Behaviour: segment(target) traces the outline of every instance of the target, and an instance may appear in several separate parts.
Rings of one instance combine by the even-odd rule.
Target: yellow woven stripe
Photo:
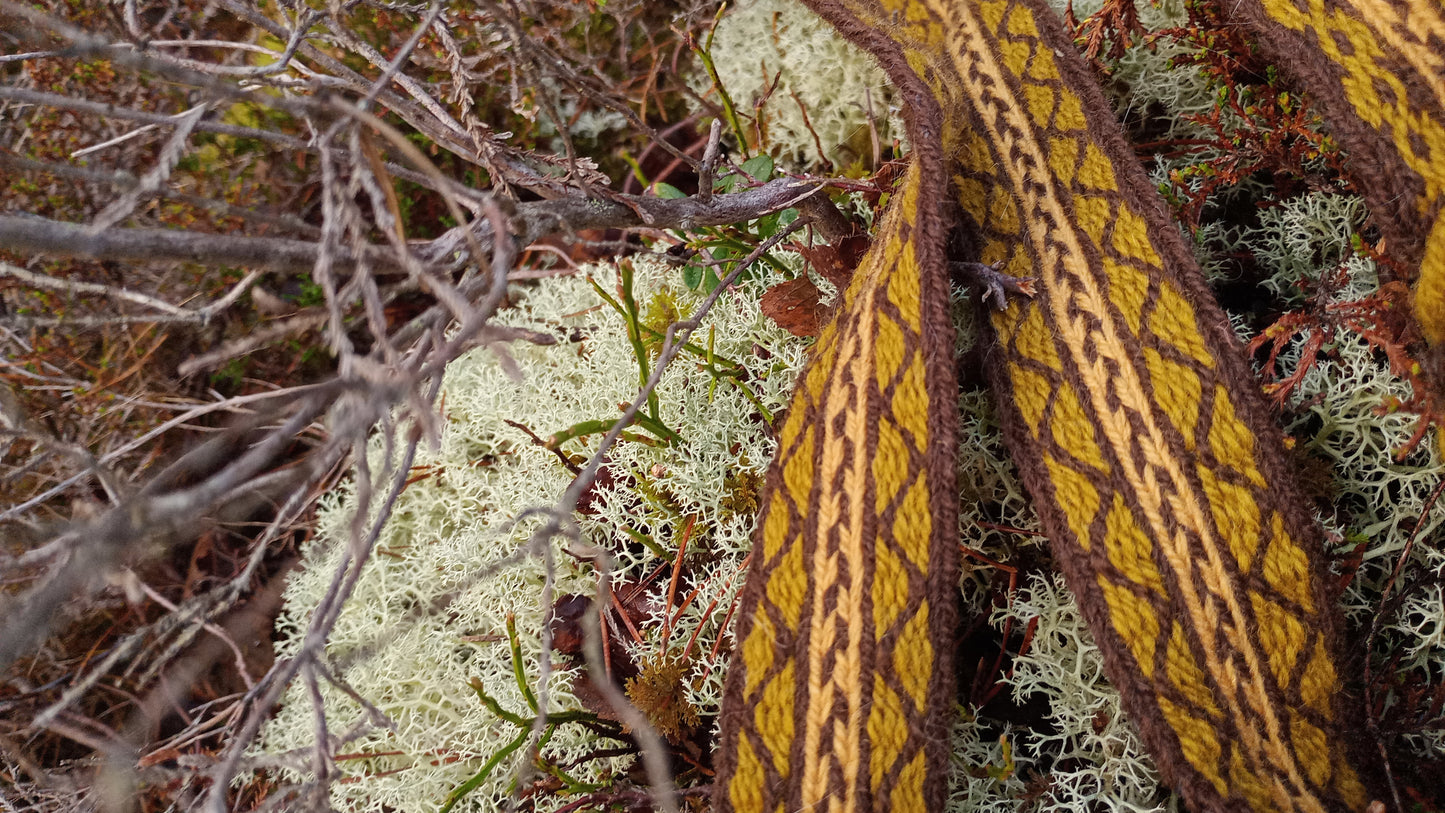
[[[1170,415],[1145,394],[1149,373],[1137,365],[1130,351],[1133,341],[1119,334],[1114,320],[1096,318],[1115,309],[1105,293],[1108,283],[1091,267],[1084,244],[1104,244],[1108,213],[1071,222],[1068,197],[1056,190],[1073,186],[1068,176],[1055,186],[1031,183],[1050,164],[1048,146],[1027,138],[1036,126],[1047,125],[1023,100],[994,93],[998,106],[985,117],[986,137],[1004,153],[1023,157],[1003,170],[1013,172],[999,181],[1021,191],[1024,210],[1048,216],[1030,218],[1016,242],[997,238],[984,245],[983,262],[1004,259],[1009,251],[1020,275],[1030,272],[1025,243],[1038,247],[1041,287],[1050,293],[1040,321],[1022,319],[1025,308],[1013,308],[994,317],[998,332],[1020,342],[1051,341],[1083,376],[1081,394],[1057,380],[1033,378],[1024,383],[1051,388],[1049,392],[1015,397],[1086,400],[1099,418],[1098,427],[1132,493],[1125,495],[1150,538],[1158,541],[1175,572],[1192,627],[1203,637],[1205,650],[1216,653],[1227,648],[1207,616],[1193,573],[1198,568],[1227,605],[1235,630],[1247,627],[1228,579],[1222,572],[1218,540],[1205,514],[1207,498],[1195,490],[1180,461],[1171,457],[1161,424]],[[1036,51],[1030,63],[1024,48],[1011,49],[1013,65],[1005,65],[977,32],[987,23],[961,4],[940,4],[939,12],[961,16],[952,80],[976,95],[1007,84],[1008,76],[1025,73],[1046,80],[1060,80],[1047,48]],[[1125,256],[1140,258],[1153,277],[1162,276],[1162,265],[1149,242],[1142,220],[1122,210],[1113,224],[1112,244]],[[1080,414],[1055,414],[1051,439],[1079,460],[1099,457],[1094,445],[1095,428]],[[1171,293],[1158,307],[1174,339],[1186,345],[1192,358],[1202,355],[1195,319],[1183,297]],[[994,18],[990,28],[1006,27],[1011,33],[1038,36],[1029,8],[996,1],[980,4],[979,16]],[[1079,101],[1056,84],[1061,100],[1053,128],[1088,138]],[[1259,652],[1242,640],[1243,664],[1214,657],[1207,667],[1218,676],[1228,666],[1247,682],[1260,674]],[[1106,159],[1102,156],[1083,162],[1093,187],[1102,191],[1118,191]],[[1117,618],[1140,619],[1142,628],[1157,632],[1161,624],[1149,610],[1110,601]],[[1197,562],[1187,536],[1172,529],[1166,521],[1166,511],[1199,536],[1205,557]],[[1082,212],[1105,210],[1117,202],[1077,194],[1072,202]],[[1237,718],[1246,716],[1240,698],[1231,694],[1221,699]],[[973,216],[986,221],[987,213],[978,199],[962,201]],[[1042,334],[1037,338],[1016,336],[1018,329],[1032,322]],[[1097,487],[1114,488],[1105,469],[1091,478]],[[1121,570],[1139,585],[1151,581],[1142,571]],[[1140,630],[1121,625],[1121,638],[1136,641]],[[1135,645],[1153,651],[1153,641]],[[1178,503],[1165,506],[1166,493]]]
[[[918,204],[919,174],[916,167],[904,178],[870,252],[844,295],[840,315],[823,334],[779,435],[781,484],[772,490],[761,519],[760,561],[751,573],[764,597],[743,632],[732,680],[741,680],[743,702],[756,708],[748,730],[739,734],[737,763],[725,796],[736,811],[771,811],[775,805],[834,813],[874,809],[886,797],[889,810],[923,812],[922,777],[924,762],[917,743],[909,743],[910,720],[926,712],[936,658],[929,632],[931,607],[920,592],[931,563],[930,481],[919,465],[930,439],[919,308],[921,276],[909,236]]]
[[[1312,30],[1324,55],[1341,67],[1345,74],[1341,82],[1348,102],[1364,122],[1388,133],[1403,161],[1426,181],[1422,204],[1437,200],[1445,190],[1445,122],[1440,121],[1437,112],[1445,101],[1445,55],[1438,48],[1445,35],[1445,5],[1428,0],[1399,4],[1378,0],[1356,0],[1326,4],[1321,0],[1309,0],[1301,6],[1291,0],[1262,0],[1262,7],[1273,20],[1295,31]],[[1434,110],[1413,104],[1403,79],[1380,62],[1388,54],[1404,59],[1434,98]]]
[[[865,285],[857,289],[851,310],[857,317],[839,337],[834,376],[823,393],[819,427],[822,435],[822,456],[817,475],[820,482],[843,486],[820,490],[817,511],[819,530],[824,536],[810,563],[815,583],[810,596],[812,617],[807,654],[807,701],[803,735],[802,801],[806,809],[853,810],[854,783],[845,784],[845,797],[831,796],[828,781],[834,769],[856,769],[860,752],[857,726],[840,726],[835,709],[840,702],[851,714],[861,707],[861,602],[865,579],[863,555],[863,501],[851,496],[864,493],[868,474],[866,457],[849,453],[852,440],[864,436],[866,415],[866,382],[872,377],[875,286]]]

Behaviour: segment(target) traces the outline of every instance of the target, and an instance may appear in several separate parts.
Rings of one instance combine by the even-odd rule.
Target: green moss
[[[728,472],[724,480],[725,492],[720,505],[724,511],[732,514],[748,516],[756,515],[761,507],[761,493],[766,479],[762,475],[746,468],[734,468]],[[739,460],[739,466],[747,466],[747,460]]]
[[[649,329],[652,333],[644,331],[641,340],[651,357],[656,358],[661,352],[667,329],[682,318],[676,295],[670,287],[662,287],[647,300],[644,306],[641,322],[643,326]]]
[[[700,724],[701,718],[698,709],[687,696],[687,688],[692,667],[688,661],[670,652],[657,654],[643,663],[640,674],[626,682],[626,694],[662,736],[672,742],[677,742]]]

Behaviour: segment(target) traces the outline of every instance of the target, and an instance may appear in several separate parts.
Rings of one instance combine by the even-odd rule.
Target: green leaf
[[[704,278],[702,281],[702,289],[705,294],[710,294],[717,288],[721,281],[712,267],[708,267]]]
[[[657,197],[665,199],[680,199],[686,197],[685,193],[673,186],[664,182],[657,182],[652,185]]]
[[[771,237],[778,231],[780,215],[782,213],[773,213],[759,218],[756,222],[756,235],[760,238],[766,238]]]
[[[704,274],[704,268],[694,265],[688,265],[683,268],[682,275],[684,284],[690,289],[696,290],[702,282]]]
[[[766,154],[761,154],[744,162],[741,166],[742,171],[760,181],[765,181],[772,175],[774,168],[773,158]]]

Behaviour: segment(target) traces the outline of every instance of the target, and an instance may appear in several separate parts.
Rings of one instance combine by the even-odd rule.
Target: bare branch
[[[16,87],[0,87],[0,113],[9,124],[0,165],[25,172],[17,201],[0,215],[0,246],[22,257],[0,267],[6,294],[0,336],[16,354],[0,363],[18,407],[3,402],[1,438],[23,451],[4,476],[25,485],[0,518],[23,528],[19,549],[0,555],[6,578],[27,588],[0,604],[0,666],[74,644],[59,634],[37,648],[62,604],[92,612],[123,587],[134,611],[84,660],[53,666],[18,711],[42,741],[47,732],[97,750],[91,761],[56,777],[133,789],[160,779],[186,788],[171,798],[222,811],[241,766],[283,766],[316,776],[275,790],[270,805],[326,805],[329,784],[351,773],[341,747],[390,724],[373,700],[347,685],[347,669],[386,649],[387,637],[329,660],[328,641],[412,472],[420,442],[437,439],[447,418],[438,403],[449,364],[472,348],[493,347],[506,364],[506,342],[556,339],[495,322],[512,282],[553,273],[515,267],[521,250],[552,234],[588,248],[637,251],[637,240],[746,221],[791,207],[827,204],[823,181],[784,178],[743,191],[678,200],[619,195],[569,133],[574,113],[619,112],[632,126],[622,139],[653,136],[650,155],[686,172],[699,155],[713,174],[723,150],[717,138],[682,149],[698,122],[651,103],[658,79],[617,82],[611,67],[662,63],[672,42],[621,24],[618,52],[596,59],[591,32],[578,44],[528,20],[533,9],[367,0],[304,5],[221,0],[195,7],[120,0],[107,21],[85,27],[10,0],[0,0],[0,14],[23,22],[4,36],[29,43]],[[230,623],[278,593],[275,560],[305,533],[315,499],[346,476],[357,497],[343,522],[341,559],[293,657],[259,668]],[[244,756],[290,683],[315,710],[311,747],[255,760]],[[223,552],[238,567],[196,593],[155,575],[156,553],[211,556],[227,535],[243,549]],[[675,807],[662,739],[625,698],[616,706],[635,732],[660,811]],[[721,286],[689,322],[670,328],[642,401],[726,286]],[[180,688],[215,663],[233,664],[248,685],[207,694]],[[272,322],[239,305],[259,283],[286,303]],[[137,349],[118,372],[71,348],[110,344]],[[115,93],[51,79],[94,66],[118,78]],[[523,120],[540,112],[554,124],[566,154],[549,154]],[[553,667],[549,631],[543,628],[539,693],[545,713]],[[359,33],[351,22],[374,7],[389,9],[388,31]],[[546,515],[564,531],[577,498],[577,482]],[[262,349],[268,352],[219,376],[180,378]],[[591,478],[637,406],[610,433],[582,475]],[[157,742],[154,724],[174,709],[187,719]],[[354,718],[335,714],[331,686],[362,708]],[[443,612],[457,593],[415,609],[408,621]],[[786,228],[739,266],[737,273],[810,219]],[[552,551],[529,543],[498,567]],[[633,234],[598,242],[585,232],[617,229]],[[554,601],[550,557],[540,602]],[[88,399],[104,403],[105,421],[84,413]],[[611,566],[595,557],[604,595]],[[144,388],[116,386],[129,375],[148,379]],[[235,413],[238,427],[217,428],[224,412]],[[565,248],[538,245],[573,265]],[[250,393],[226,399],[207,386]],[[419,206],[408,183],[426,190]],[[205,25],[220,10],[224,27]]]
[[[167,315],[184,317],[191,316],[186,310],[154,297],[120,288],[98,284],[69,280],[31,272],[0,260],[0,276],[8,276],[39,288],[82,294],[98,295],[143,306]]]
[[[98,233],[125,220],[147,196],[159,190],[169,177],[171,171],[189,148],[189,137],[196,124],[208,109],[208,104],[202,103],[175,118],[175,130],[162,149],[152,170],[141,177],[135,187],[127,191],[98,214],[89,226],[91,233]],[[100,149],[103,145],[97,145],[94,149]]]
[[[0,85],[0,99],[66,110],[113,119],[135,121],[153,125],[172,126],[176,124],[176,116],[132,109],[109,104],[23,88]],[[305,150],[309,148],[305,141],[278,132],[229,124],[217,121],[202,119],[195,124],[196,130],[270,142],[289,149]]]
[[[114,229],[92,235],[82,226],[39,218],[0,215],[0,243],[18,250],[92,259],[176,261],[294,271],[310,271],[322,253],[318,244],[293,239],[217,235],[149,228]],[[521,246],[553,234],[593,229],[623,229],[644,226],[643,215],[651,219],[650,228],[683,230],[742,222],[799,205],[824,187],[817,181],[781,178],[752,189],[712,197],[709,202],[694,198],[667,199],[641,196],[616,196],[625,202],[587,198],[569,198],[516,204],[508,226]],[[470,236],[489,247],[494,227],[484,218],[467,228],[455,228],[437,239],[410,245],[418,258],[451,266]],[[384,273],[404,270],[394,254],[372,244],[359,253],[339,245],[334,250],[334,263],[345,270],[356,266],[359,255],[371,268]]]
[[[74,526],[61,536],[74,541],[76,552],[39,586],[21,599],[6,601],[5,621],[0,626],[0,669],[5,669],[46,633],[59,605],[81,591],[139,540],[164,538],[189,528],[212,512],[222,498],[260,473],[326,405],[328,399],[312,397],[301,400],[292,416],[239,457],[227,456],[224,451],[236,438],[228,436],[212,441],[186,456],[142,490],[135,501],[107,512],[95,521]],[[224,462],[224,466],[196,486],[166,492],[171,478],[191,467],[214,468]],[[261,499],[266,493],[258,491],[252,497]],[[298,477],[305,473],[304,467],[292,475]]]
[[[60,257],[75,257],[98,260],[177,261],[212,266],[238,266],[286,271],[309,271],[317,261],[319,248],[316,243],[292,239],[209,234],[169,229],[143,228],[114,228],[92,235],[86,226],[41,218],[0,215],[0,243],[13,251],[33,252]],[[373,267],[384,272],[401,270],[388,252],[378,247],[367,251],[365,259]],[[349,249],[336,248],[337,262],[346,267],[354,266],[359,260]]]

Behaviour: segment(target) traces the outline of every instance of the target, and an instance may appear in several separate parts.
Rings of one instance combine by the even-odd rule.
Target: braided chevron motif
[[[1362,811],[1371,799],[1345,745],[1353,714],[1342,698],[1334,610],[1324,585],[1320,535],[1284,464],[1282,444],[1229,326],[1058,20],[1039,0],[807,0],[809,5],[883,64],[907,101],[913,164],[801,382],[781,431],[737,631],[739,646],[728,677],[715,804],[720,811],[935,811],[944,801],[956,539],[952,465],[954,396],[944,243],[949,224],[940,213],[959,210],[980,260],[1038,280],[1038,295],[994,314],[993,384],[1010,446],[1124,703],[1166,779],[1195,811]],[[1421,264],[1420,317],[1434,337],[1445,336],[1445,240],[1440,223],[1445,146],[1441,136],[1441,9],[1438,0],[1309,3],[1245,0],[1238,12],[1257,25],[1299,33],[1277,41],[1316,58],[1295,60],[1301,79],[1345,89],[1336,114],[1351,144],[1374,142],[1395,195],[1401,256]]]

